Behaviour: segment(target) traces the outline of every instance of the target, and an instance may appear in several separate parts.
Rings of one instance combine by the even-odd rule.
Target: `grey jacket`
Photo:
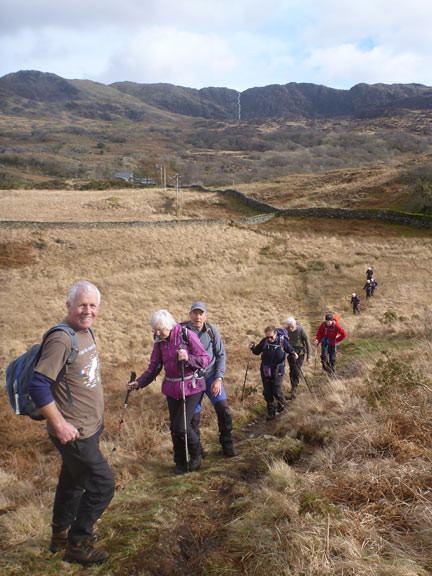
[[[226,369],[226,355],[224,346],[219,332],[215,325],[206,322],[201,332],[197,331],[192,322],[186,322],[186,327],[197,334],[204,349],[210,358],[210,363],[207,367],[205,376],[207,381],[211,377],[223,379]]]
[[[300,323],[296,322],[296,329],[292,332],[288,331],[290,342],[296,352],[300,356],[306,354],[307,359],[310,359],[311,355],[311,347],[309,339],[304,329]]]

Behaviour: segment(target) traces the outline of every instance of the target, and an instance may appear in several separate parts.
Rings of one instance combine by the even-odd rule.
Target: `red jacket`
[[[316,341],[321,342],[328,339],[327,344],[331,346],[336,346],[346,338],[347,334],[345,330],[334,320],[333,320],[330,326],[327,326],[326,321],[322,322],[320,326],[316,335]]]

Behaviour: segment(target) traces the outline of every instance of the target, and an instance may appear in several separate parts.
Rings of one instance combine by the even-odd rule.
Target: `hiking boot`
[[[274,420],[275,418],[275,413],[268,413],[266,416],[266,420]]]
[[[91,537],[80,539],[76,544],[68,543],[63,559],[64,561],[72,563],[78,563],[84,565],[84,566],[102,563],[107,560],[109,555],[106,551],[99,549],[95,549],[93,545],[93,538]]]
[[[329,363],[322,363],[322,370],[327,373],[331,373],[332,371],[331,367]]]
[[[66,549],[68,542],[68,532],[69,528],[59,532],[54,532],[53,531],[49,549],[54,554],[58,552]],[[90,538],[95,542],[99,540],[98,534],[95,531]]]
[[[200,468],[201,462],[201,455],[199,455],[196,457],[191,459],[189,463],[189,471],[191,472],[196,471]]]
[[[184,462],[180,462],[182,463],[176,463],[175,474],[178,475],[182,475],[187,473],[187,464]]]
[[[285,408],[285,404],[279,403],[278,402],[277,412],[279,413],[283,412]]]
[[[54,554],[62,550],[66,549],[68,542],[68,536],[67,538],[68,530],[66,529],[59,532],[53,532],[52,535],[50,544],[49,549]]]
[[[232,442],[226,442],[222,444],[222,448],[223,454],[227,457],[234,457],[238,455],[238,453]]]

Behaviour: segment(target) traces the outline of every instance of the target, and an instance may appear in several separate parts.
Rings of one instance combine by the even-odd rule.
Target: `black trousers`
[[[174,463],[179,464],[186,462],[185,441],[185,435],[183,399],[176,399],[167,396],[167,403],[170,416],[170,429],[173,443],[174,453]],[[192,459],[196,458],[200,452],[200,440],[195,430],[192,428],[191,423],[195,410],[201,398],[201,392],[186,396],[186,413],[187,433],[188,449]]]
[[[304,355],[299,355],[296,360],[290,353],[288,356],[288,362],[290,370],[290,377],[291,387],[294,388],[298,386],[300,378],[300,373],[304,360]]]
[[[75,544],[81,539],[92,535],[94,525],[108,506],[114,494],[115,483],[113,474],[107,462],[99,449],[99,440],[103,427],[96,434],[91,437],[62,444],[56,437],[50,436],[50,438],[60,453],[62,460],[62,464],[55,496],[53,512],[53,531],[58,532],[69,528],[68,538],[71,543]]]
[[[261,371],[262,382],[263,384],[263,395],[266,401],[267,405],[267,410],[269,415],[274,415],[275,411],[275,407],[274,400],[276,398],[279,408],[285,405],[285,401],[284,396],[282,391],[283,375],[274,375],[270,377],[265,377]]]

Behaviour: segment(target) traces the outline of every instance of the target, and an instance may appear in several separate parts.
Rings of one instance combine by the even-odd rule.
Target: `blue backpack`
[[[6,370],[6,388],[9,396],[9,400],[15,414],[28,416],[35,420],[42,420],[44,419],[39,410],[35,405],[28,391],[29,385],[33,377],[34,370],[41,355],[43,344],[48,335],[57,330],[61,330],[69,334],[71,341],[71,350],[66,362],[51,387],[52,392],[67,370],[68,366],[75,360],[79,351],[79,346],[78,339],[75,332],[69,325],[60,323],[56,325],[46,332],[43,337],[41,343],[32,346],[29,350],[9,364]],[[66,388],[68,403],[72,407],[72,399],[69,388],[66,382]],[[90,331],[94,339],[92,330]]]

